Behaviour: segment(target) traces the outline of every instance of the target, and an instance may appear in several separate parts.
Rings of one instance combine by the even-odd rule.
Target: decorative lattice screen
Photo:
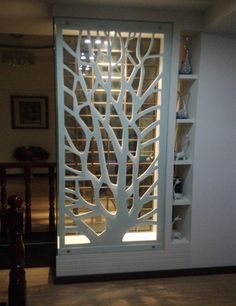
[[[77,245],[84,246],[119,245],[136,242],[157,241],[159,232],[160,188],[160,161],[160,149],[163,144],[160,140],[163,97],[163,61],[164,35],[152,33],[91,30],[84,28],[78,30],[64,29],[57,48],[60,48],[61,59],[62,87],[64,105],[59,105],[63,119],[63,125],[59,132],[64,142],[64,148],[60,147],[63,162],[60,166],[63,177],[60,204],[60,229],[61,245],[66,246]]]

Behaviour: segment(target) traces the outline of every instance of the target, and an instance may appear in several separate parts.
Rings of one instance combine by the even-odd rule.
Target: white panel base
[[[85,275],[108,274],[116,273],[137,272],[179,269],[189,268],[189,245],[183,245],[179,246],[174,246],[168,251],[156,251],[158,250],[148,251],[122,252],[87,254],[78,254],[74,255],[70,254],[66,255],[58,255],[56,258],[56,276],[59,277],[80,276]]]

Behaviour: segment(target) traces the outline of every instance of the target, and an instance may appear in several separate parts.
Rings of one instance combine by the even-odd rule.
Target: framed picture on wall
[[[12,129],[47,129],[49,125],[48,118],[48,97],[44,96],[11,96],[11,111]]]

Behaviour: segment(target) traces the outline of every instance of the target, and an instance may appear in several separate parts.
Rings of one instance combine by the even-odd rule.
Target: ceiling
[[[208,8],[211,4],[215,2],[214,0],[144,0],[90,0],[42,0],[45,2],[53,4],[57,3],[69,5],[70,4],[90,5],[94,5],[114,7],[120,6],[127,7],[147,7],[159,9],[177,9],[204,10]]]
[[[55,6],[60,6],[66,9],[75,6],[81,10],[83,6],[83,12],[88,14],[92,11],[107,9],[113,10],[113,16],[115,12],[114,8],[135,10],[150,10],[154,15],[155,12],[166,11],[172,12],[172,15],[185,12],[187,18],[188,12],[192,14],[198,14],[201,18],[203,24],[202,29],[207,32],[228,36],[236,39],[236,0],[146,0],[37,0],[0,0],[0,33],[14,33],[43,35],[47,35],[52,37],[53,29],[52,17]]]

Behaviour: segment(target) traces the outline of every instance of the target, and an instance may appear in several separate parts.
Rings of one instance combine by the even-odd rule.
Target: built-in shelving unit
[[[194,136],[196,117],[197,84],[198,77],[197,73],[196,60],[192,57],[196,56],[195,51],[193,53],[193,45],[191,44],[189,52],[190,57],[190,63],[192,66],[192,73],[188,74],[179,74],[178,79],[178,88],[176,110],[175,139],[175,150],[173,166],[174,167],[173,171],[174,175],[173,180],[173,192],[172,215],[172,243],[180,245],[190,243],[192,198],[193,166],[194,161],[193,158]],[[180,50],[180,61],[184,60],[186,53],[182,42]],[[194,37],[190,37],[190,42],[194,41]]]

